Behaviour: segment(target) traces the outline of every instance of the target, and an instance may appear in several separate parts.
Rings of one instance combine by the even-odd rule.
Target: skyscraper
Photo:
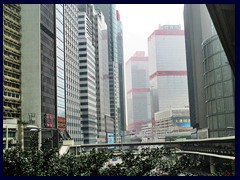
[[[234,106],[235,98],[235,81],[233,73],[228,60],[222,46],[218,36],[215,35],[205,40],[202,44],[203,50],[203,60],[204,72],[203,76],[204,80],[205,100],[206,115],[207,123],[208,123],[209,137],[223,137],[228,136],[235,135],[235,104]]]
[[[187,73],[186,68],[185,42],[184,37],[184,32],[179,25],[160,25],[158,29],[153,32],[148,39],[149,70],[149,74],[150,86],[152,103],[152,119],[154,119],[154,115],[153,113],[167,109],[171,107],[174,108],[182,108],[188,106],[189,102],[188,101]]]
[[[120,18],[120,14],[117,10],[117,47],[118,57],[119,77],[119,91],[120,95],[119,97],[120,101],[119,124],[118,126],[119,132],[123,133],[126,129],[125,109],[125,90],[124,73],[124,69],[123,46],[123,35],[122,24]]]
[[[97,106],[97,111],[98,133],[98,143],[106,143],[105,139],[107,138],[107,133],[109,132],[113,133],[114,132],[114,128],[112,123],[108,121],[107,116],[110,116],[110,103],[109,94],[108,61],[108,46],[107,27],[104,16],[100,10],[99,9],[95,9],[96,13],[94,17],[95,40],[95,48],[96,62],[95,60],[96,68],[96,84]]]
[[[79,55],[78,48],[79,44],[78,37],[78,9],[76,4],[64,4],[64,21],[65,43],[65,68],[66,90],[66,106],[67,130],[73,140],[75,144],[81,144],[82,140],[81,122],[80,107],[80,76]]]
[[[148,57],[146,57],[144,52],[142,51],[137,51],[126,63],[126,73],[128,77],[126,81],[127,101],[127,108],[128,130],[132,132],[137,134],[140,132],[141,128],[142,125],[148,122],[150,122],[150,94],[149,83],[148,62]]]
[[[97,102],[96,93],[96,74],[95,57],[96,59],[95,52],[95,40],[94,21],[94,17],[95,13],[94,6],[90,4],[82,4],[77,6],[79,11],[78,17],[79,51],[80,73],[80,106],[82,121],[82,127],[81,129],[83,133],[83,143],[86,144],[97,143],[97,107],[96,100]]]
[[[20,44],[21,36],[21,13],[20,15],[21,7],[19,4],[4,4],[3,7],[3,63],[4,67],[3,72],[3,119],[10,119],[14,118],[15,119],[20,120],[21,112],[21,68],[21,42]]]
[[[202,48],[201,45],[204,40],[212,36],[214,32],[214,27],[212,26],[212,22],[209,14],[205,5],[203,4],[185,4],[184,7],[184,20],[185,34],[186,54],[188,79],[189,97],[190,112],[191,122],[191,126],[194,128],[207,128],[207,124],[205,102],[205,94],[203,74],[204,73]]]
[[[22,37],[21,41],[22,47],[22,63],[21,67],[22,73],[22,85],[21,89],[22,97],[22,120],[38,126],[38,128],[46,128],[50,131],[42,131],[40,138],[40,144],[42,139],[49,137],[49,133],[53,137],[53,141],[51,141],[51,146],[59,147],[59,131],[65,132],[66,115],[65,94],[65,66],[64,43],[64,25],[63,23],[64,19],[63,4],[56,5],[52,4],[22,4],[21,9]],[[28,118],[27,114],[31,114],[31,117]],[[65,133],[60,133],[62,135]]]
[[[235,111],[234,101],[235,93],[234,89],[235,85],[235,80],[226,56],[218,37],[207,9],[205,5],[197,4],[190,5],[189,4],[184,6],[184,15],[186,48],[188,75],[190,109],[191,125],[198,130],[204,128],[208,130],[208,137],[218,137],[234,135],[235,129],[235,119],[234,115]]]
[[[101,10],[105,18],[106,23],[108,28],[108,49],[109,69],[109,78],[110,98],[110,114],[111,116],[114,120],[115,137],[119,135],[118,129],[119,113],[118,113],[120,108],[119,93],[119,69],[118,65],[117,42],[117,22],[116,9],[115,4],[95,4],[95,7]]]

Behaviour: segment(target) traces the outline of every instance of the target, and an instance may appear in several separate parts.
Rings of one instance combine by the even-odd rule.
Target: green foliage
[[[4,152],[4,158],[3,171],[5,176],[167,176],[177,176],[181,174],[188,175],[194,175],[184,171],[188,168],[193,168],[197,169],[204,168],[208,164],[204,161],[194,159],[190,156],[184,155],[180,156],[172,153],[170,149],[166,148],[148,149],[150,148],[142,149],[140,153],[126,152],[122,152],[118,155],[114,155],[112,151],[104,151],[96,152],[94,149],[89,153],[82,154],[77,157],[68,154],[60,156],[57,149],[54,149],[39,151],[34,147],[28,151],[24,151],[20,149],[9,149]],[[121,163],[108,163],[114,157],[121,159]],[[227,173],[217,173],[223,175]]]

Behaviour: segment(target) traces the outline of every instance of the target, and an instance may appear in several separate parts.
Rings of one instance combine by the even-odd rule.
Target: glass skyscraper
[[[119,134],[118,130],[119,112],[120,107],[119,92],[119,73],[117,48],[117,22],[116,9],[116,5],[114,4],[95,4],[95,7],[101,10],[105,18],[106,23],[108,28],[108,49],[109,69],[109,79],[110,99],[110,116],[114,119],[115,139]]]
[[[206,114],[208,125],[209,133],[209,137],[223,137],[228,136],[235,135],[235,82],[233,74],[227,58],[220,41],[217,35],[214,35],[204,41],[202,45],[203,49],[203,54],[204,76],[205,98],[206,110],[207,114]]]

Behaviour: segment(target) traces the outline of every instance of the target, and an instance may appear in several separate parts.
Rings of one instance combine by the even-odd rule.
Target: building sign
[[[113,144],[114,142],[114,134],[112,133],[107,133],[107,143],[109,144]],[[115,148],[112,146],[110,147],[107,148],[110,149]]]
[[[173,117],[173,122],[178,126],[187,128],[190,127],[190,118],[188,117]]]
[[[66,130],[66,121],[64,117],[58,117],[58,129],[61,130]]]
[[[113,144],[114,142],[114,134],[112,133],[107,133],[107,138],[108,144]]]
[[[48,128],[50,128],[54,127],[54,115],[52,114],[45,114],[44,117],[44,126]]]

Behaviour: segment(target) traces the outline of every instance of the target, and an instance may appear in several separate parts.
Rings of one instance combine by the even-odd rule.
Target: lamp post
[[[34,125],[27,125],[26,128],[31,130],[29,131],[32,132],[36,132],[34,133],[38,132],[38,150],[42,149],[41,148],[42,141],[41,134],[41,128],[38,127]]]
[[[34,125],[29,125],[25,127],[31,131],[29,132],[33,132],[38,133],[38,150],[42,149],[41,148],[42,142],[42,131],[49,131],[50,129],[51,133],[51,138],[53,138],[53,134],[52,130],[54,130],[54,128],[40,128]],[[53,139],[51,142],[51,149],[53,146]]]
[[[6,149],[8,149],[8,126],[6,124]]]

